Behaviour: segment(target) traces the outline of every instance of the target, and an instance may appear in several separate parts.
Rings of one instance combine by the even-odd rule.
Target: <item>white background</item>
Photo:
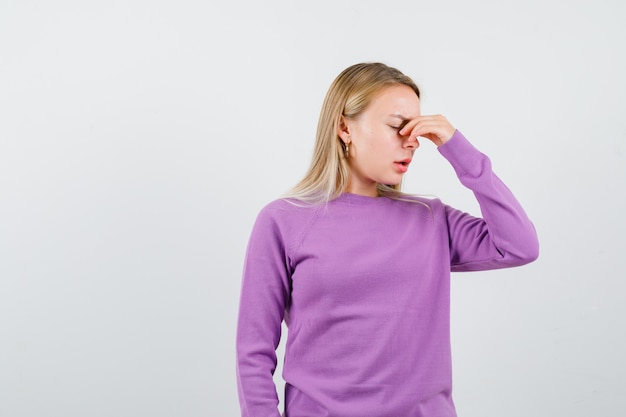
[[[321,101],[332,79],[347,66],[361,61],[383,61],[411,75],[423,90],[422,113],[442,113],[493,161],[495,170],[520,199],[538,229],[542,249],[538,262],[518,269],[453,275],[452,320],[455,399],[460,417],[507,416],[622,416],[626,385],[626,313],[624,272],[625,226],[626,5],[617,0],[499,2],[495,1],[233,1],[227,6],[209,1],[0,1],[0,417],[235,416],[239,414],[235,380],[234,339],[242,262],[249,233],[258,210],[290,188],[303,174],[309,162]],[[405,181],[405,192],[434,194],[456,207],[477,214],[477,205],[430,143],[423,143]]]

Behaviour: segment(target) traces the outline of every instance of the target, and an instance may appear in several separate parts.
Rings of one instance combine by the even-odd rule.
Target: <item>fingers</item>
[[[440,115],[428,115],[418,117],[408,122],[399,133],[404,136],[407,135],[417,138],[421,136],[430,140],[438,146],[439,146],[448,141],[452,136],[456,130],[444,116]]]

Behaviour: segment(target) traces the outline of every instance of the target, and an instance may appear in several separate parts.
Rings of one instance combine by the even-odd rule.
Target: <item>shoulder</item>
[[[278,199],[266,204],[259,212],[253,226],[249,242],[249,250],[264,250],[271,247],[280,247],[283,251],[291,252],[311,226],[319,209],[318,207],[309,205],[292,199]]]
[[[422,224],[428,224],[436,227],[440,227],[446,224],[446,210],[449,207],[438,198],[434,196],[413,195],[409,194],[403,194],[393,199],[393,205],[397,206],[398,214],[403,214],[409,216]]]
[[[308,204],[294,199],[283,198],[272,201],[267,204],[259,211],[255,224],[255,228],[267,229],[271,229],[279,233],[284,236],[294,235],[301,229],[312,222],[319,210],[319,206]]]
[[[316,211],[317,207],[295,199],[287,198],[281,198],[270,202],[261,209],[259,213],[259,217],[277,218],[284,219],[306,217]]]

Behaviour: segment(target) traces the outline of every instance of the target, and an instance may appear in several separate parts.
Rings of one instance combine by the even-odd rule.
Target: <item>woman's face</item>
[[[405,85],[394,85],[385,88],[377,95],[360,115],[355,118],[342,118],[339,131],[340,138],[345,142],[349,142],[349,155],[347,159],[350,169],[350,177],[347,191],[351,193],[369,196],[377,196],[377,184],[395,185],[400,183],[403,175],[407,170],[412,159],[413,154],[419,145],[415,138],[409,140],[409,135],[400,136],[399,131],[410,120],[420,116],[420,101],[413,89]]]

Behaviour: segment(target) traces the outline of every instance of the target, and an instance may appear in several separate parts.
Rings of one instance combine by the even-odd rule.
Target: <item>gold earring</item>
[[[345,143],[345,157],[347,158],[349,155],[349,143]]]

